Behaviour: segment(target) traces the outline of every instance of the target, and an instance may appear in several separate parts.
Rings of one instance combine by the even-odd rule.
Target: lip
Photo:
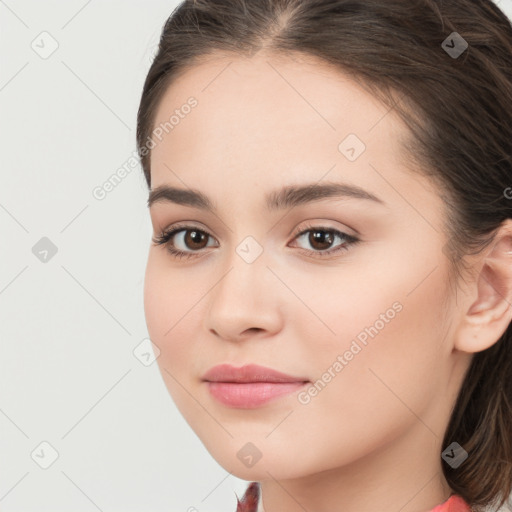
[[[298,377],[289,375],[270,368],[254,364],[249,364],[238,368],[228,364],[221,364],[211,368],[203,375],[202,379],[207,381],[214,382],[248,383],[252,382],[283,383],[303,383],[309,380],[305,377]]]
[[[233,407],[246,409],[255,408],[276,399],[297,391],[310,382],[307,378],[291,376],[270,368],[252,364],[237,368],[228,364],[222,364],[212,368],[202,376],[211,395],[222,404]]]

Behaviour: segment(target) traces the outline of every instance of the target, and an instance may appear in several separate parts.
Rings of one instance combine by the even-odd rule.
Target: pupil
[[[203,233],[193,230],[195,231],[190,231],[190,237],[185,237],[191,239],[193,243],[200,244],[202,238],[204,238]],[[195,239],[199,238],[198,239],[200,240],[193,240]],[[188,244],[188,239],[187,241],[187,246]]]
[[[310,242],[313,247],[315,247],[315,243],[318,243],[323,244],[329,246],[334,241],[332,240],[333,234],[327,231],[316,231],[311,233],[310,238]],[[320,247],[320,249],[324,249],[327,247]],[[328,239],[326,240],[323,239]]]

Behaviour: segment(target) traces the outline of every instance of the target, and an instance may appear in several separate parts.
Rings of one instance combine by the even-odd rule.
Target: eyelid
[[[212,238],[216,239],[216,237],[212,234],[210,230],[202,225],[197,225],[195,221],[178,221],[180,222],[171,223],[166,227],[162,229],[158,229],[158,233],[163,233],[174,232],[180,230],[185,230],[194,229],[194,228],[207,234]]]
[[[359,238],[360,234],[356,231],[347,227],[340,227],[330,226],[326,224],[333,221],[316,220],[312,220],[303,221],[307,224],[301,223],[298,228],[294,228],[288,236],[293,236],[294,238],[298,235],[311,230],[317,229],[321,229],[327,231],[336,231],[346,235],[348,237]]]

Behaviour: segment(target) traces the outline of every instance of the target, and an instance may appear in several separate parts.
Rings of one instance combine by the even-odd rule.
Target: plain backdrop
[[[133,164],[137,110],[143,83],[163,26],[178,1],[70,0],[66,1],[0,0],[0,255],[0,511],[47,512],[142,511],[233,512],[248,483],[233,476],[216,463],[177,410],[168,393],[155,362],[151,362],[143,305],[143,279],[152,230],[146,205],[147,189],[140,166]],[[123,166],[129,170],[117,186],[100,196],[98,189]],[[512,0],[496,2],[512,17]]]

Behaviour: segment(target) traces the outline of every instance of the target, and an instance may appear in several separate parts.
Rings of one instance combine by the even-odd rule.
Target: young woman
[[[512,488],[512,29],[508,18],[489,0],[191,0],[180,3],[166,22],[155,59],[145,81],[138,114],[137,145],[149,191],[148,203],[154,232],[145,275],[145,313],[149,335],[160,351],[158,361],[163,379],[180,412],[220,466],[250,483],[236,510],[267,512],[457,512],[495,510],[505,505]]]

